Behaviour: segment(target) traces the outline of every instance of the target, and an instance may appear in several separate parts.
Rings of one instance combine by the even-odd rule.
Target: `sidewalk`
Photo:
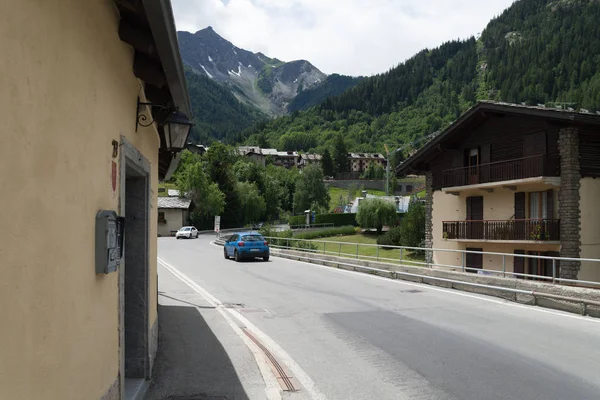
[[[159,265],[158,269],[159,277],[159,337],[158,352],[153,371],[153,378],[145,400],[245,400],[266,399],[265,385],[253,355],[241,339],[231,328],[219,313],[198,294]]]

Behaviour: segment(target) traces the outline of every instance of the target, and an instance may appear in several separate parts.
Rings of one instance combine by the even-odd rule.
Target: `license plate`
[[[251,252],[256,252],[260,251],[260,249],[251,249]]]

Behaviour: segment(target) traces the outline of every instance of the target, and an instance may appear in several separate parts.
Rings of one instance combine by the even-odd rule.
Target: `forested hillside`
[[[221,85],[205,76],[194,73],[187,65],[185,71],[195,124],[189,139],[196,143],[209,143],[214,139],[220,140],[224,139],[229,142],[241,141],[241,131],[256,122],[266,120],[267,117],[254,108],[238,101],[228,88]]]
[[[587,109],[593,112],[600,109],[600,0],[519,0],[497,18],[491,21],[478,39],[448,42],[433,50],[426,49],[386,73],[362,80],[359,84],[338,96],[327,99],[319,106],[265,123],[259,124],[244,133],[248,143],[266,142],[270,145],[287,149],[320,151],[330,147],[338,134],[343,135],[350,151],[381,151],[385,142],[391,147],[411,143],[418,148],[420,138],[445,127],[479,99],[535,104],[569,103],[570,107]]]
[[[354,77],[336,74],[330,74],[321,85],[299,92],[288,106],[288,111],[291,112],[307,109],[320,104],[327,98],[332,96],[336,96],[344,92],[359,83],[364,78],[360,77]]]

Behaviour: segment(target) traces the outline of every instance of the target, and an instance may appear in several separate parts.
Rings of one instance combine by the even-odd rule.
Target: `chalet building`
[[[400,177],[411,173],[425,174],[427,199],[426,246],[438,249],[453,249],[520,254],[559,256],[574,258],[600,258],[600,208],[597,204],[600,196],[600,161],[600,115],[499,103],[481,102],[463,115],[448,128],[399,166],[396,172]],[[561,278],[600,281],[600,268],[594,262],[562,261],[558,267]],[[506,257],[506,270],[515,273],[552,276],[552,261]],[[465,262],[467,267],[502,270],[502,256],[469,254]],[[461,253],[434,251],[431,263],[461,266]]]
[[[369,164],[373,163],[377,166],[382,166],[383,168],[386,164],[385,158],[383,154],[375,153],[348,153],[348,157],[350,166],[350,171],[353,172],[362,173],[368,168]]]
[[[309,165],[314,164],[320,165],[321,163],[322,156],[318,154],[305,153],[300,155],[299,168],[303,168]]]
[[[0,108],[6,117],[0,135],[0,167],[3,187],[11,188],[11,196],[4,196],[0,224],[0,286],[0,399],[80,400],[85,399],[115,400],[141,398],[151,379],[158,344],[157,271],[157,197],[159,181],[167,178],[177,166],[174,155],[185,148],[191,125],[190,106],[170,0],[58,1],[20,0],[0,2],[0,47],[6,56],[0,62]]]

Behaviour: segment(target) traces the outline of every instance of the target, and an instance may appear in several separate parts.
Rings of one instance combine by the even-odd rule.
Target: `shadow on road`
[[[228,355],[200,313],[195,307],[182,306],[167,306],[159,305],[158,309],[159,319],[159,344],[158,353],[154,366],[152,383],[144,400],[197,399],[206,399],[249,400]]]

